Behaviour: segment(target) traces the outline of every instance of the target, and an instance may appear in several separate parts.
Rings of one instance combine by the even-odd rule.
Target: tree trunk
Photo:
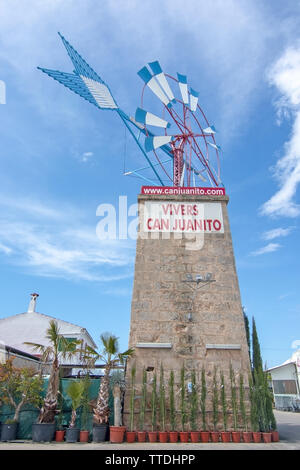
[[[48,385],[47,392],[44,402],[39,415],[38,423],[53,423],[55,420],[55,416],[57,413],[57,405],[58,399],[57,401],[59,386],[59,367],[58,360],[59,359],[55,358],[52,364]]]
[[[121,390],[119,385],[115,385],[113,390],[114,402],[114,426],[120,426],[122,425],[121,414]]]
[[[100,385],[96,408],[94,408],[94,415],[93,415],[95,423],[99,424],[103,423],[107,423],[109,419],[110,410],[108,405],[109,399],[109,378],[110,368],[106,368],[105,373]]]
[[[76,417],[77,415],[76,410],[72,410],[72,412],[70,424],[70,428],[71,428],[75,427]]]

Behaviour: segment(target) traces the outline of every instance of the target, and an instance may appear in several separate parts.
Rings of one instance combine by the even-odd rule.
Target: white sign
[[[144,232],[164,232],[197,233],[224,233],[224,229],[221,203],[200,202],[175,202],[169,201],[165,202],[157,201],[145,201],[144,208]]]

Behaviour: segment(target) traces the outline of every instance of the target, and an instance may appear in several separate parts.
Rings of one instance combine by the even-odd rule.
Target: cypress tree
[[[251,364],[251,346],[250,335],[250,331],[249,320],[247,316],[244,307],[243,309],[243,314],[245,327],[247,343],[248,345],[248,350],[250,362]]]
[[[252,349],[253,347],[252,354],[252,363],[253,371],[255,371],[259,374],[259,371],[263,371],[263,366],[260,348],[256,326],[254,317],[253,316],[252,323]]]

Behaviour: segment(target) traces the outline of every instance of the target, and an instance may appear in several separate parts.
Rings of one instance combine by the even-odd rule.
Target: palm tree
[[[81,405],[82,403],[86,385],[83,380],[79,381],[72,381],[69,385],[66,391],[68,396],[70,397],[72,404],[72,409],[71,420],[69,426],[70,428],[74,428],[75,426],[77,414],[77,410]]]
[[[58,413],[57,407],[58,403],[59,379],[59,358],[66,359],[64,358],[69,358],[77,352],[76,346],[81,342],[78,340],[69,341],[59,333],[59,328],[57,322],[54,320],[50,320],[48,329],[46,331],[46,337],[49,341],[49,345],[47,346],[35,343],[27,342],[23,343],[33,347],[37,351],[41,352],[41,360],[44,362],[51,362],[51,367],[47,391],[38,419],[38,423],[54,423],[56,414]]]
[[[96,406],[93,410],[93,418],[95,423],[98,424],[108,423],[110,413],[109,404],[109,394],[110,372],[116,366],[124,364],[125,360],[133,354],[134,349],[129,349],[122,353],[119,352],[118,338],[110,333],[103,333],[100,337],[103,347],[103,351],[99,353],[91,348],[88,349],[94,356],[94,362],[100,360],[104,365],[104,375],[100,385]]]

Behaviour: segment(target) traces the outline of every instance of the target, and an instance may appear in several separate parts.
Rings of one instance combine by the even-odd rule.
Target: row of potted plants
[[[239,384],[236,386],[236,377],[232,366],[230,363],[230,396],[228,405],[226,386],[223,371],[218,374],[215,366],[213,374],[211,396],[211,410],[207,413],[207,389],[205,372],[204,367],[201,372],[201,387],[197,386],[195,370],[191,374],[190,380],[187,384],[185,367],[181,369],[179,389],[175,391],[174,371],[170,372],[168,384],[168,398],[166,392],[163,364],[160,366],[159,390],[157,394],[157,375],[153,375],[151,383],[147,384],[147,371],[143,369],[139,409],[138,432],[135,428],[134,418],[136,414],[135,407],[136,395],[135,382],[136,368],[134,364],[131,369],[129,425],[126,434],[126,442],[134,442],[137,438],[138,442],[145,442],[147,435],[149,442],[168,442],[177,442],[179,437],[181,442],[210,442],[231,442],[262,442],[277,441],[279,438],[275,422],[269,417],[264,417],[264,427],[260,428],[262,422],[260,405],[262,390],[255,386],[253,382],[249,376],[249,387],[245,388],[243,374],[239,374]],[[110,441],[115,442],[123,442],[126,427],[110,426]],[[147,402],[147,397],[150,398],[150,410],[146,410],[151,419],[152,431],[145,432],[145,417]],[[176,409],[175,396],[179,396],[179,413]],[[178,431],[177,415],[180,415],[181,431]],[[223,429],[219,430],[220,413],[222,417]],[[229,417],[232,425],[232,430],[228,431],[228,421]],[[208,430],[207,419],[208,415],[210,419],[210,425],[212,429]],[[250,400],[250,414],[246,409]],[[169,423],[169,432],[166,428],[167,419]],[[202,431],[198,428],[200,418]],[[156,418],[159,412],[159,426]],[[148,390],[150,384],[151,390],[149,395]],[[188,424],[189,431],[186,429]]]

